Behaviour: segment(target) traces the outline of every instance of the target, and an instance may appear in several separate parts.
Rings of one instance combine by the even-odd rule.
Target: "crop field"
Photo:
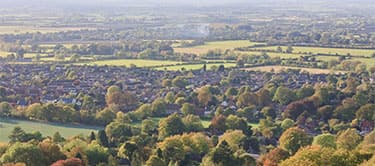
[[[76,63],[79,65],[96,65],[101,66],[105,65],[114,66],[126,66],[128,67],[133,64],[134,65],[135,65],[138,67],[151,67],[169,65],[174,65],[179,64],[182,62],[174,61],[170,61],[152,60],[134,59],[119,59],[115,60],[102,60],[84,63]]]
[[[366,58],[355,58],[347,61],[358,61],[362,63],[367,65],[367,67],[375,67],[375,58],[370,59]]]
[[[10,119],[1,119],[0,117],[0,142],[8,142],[8,136],[14,128],[18,126],[22,128],[24,131],[28,132],[39,131],[41,132],[43,136],[51,136],[56,132],[58,131],[63,137],[67,138],[81,134],[85,135],[83,136],[89,135],[92,131],[96,131],[102,129],[99,127],[94,127],[79,125],[69,125],[63,124],[47,123],[43,123],[27,121]]]
[[[338,62],[339,58],[338,56],[315,56],[316,60],[325,61],[327,62],[333,60],[337,60]]]
[[[332,48],[314,47],[293,47],[293,53],[308,53],[319,54],[317,53],[326,54],[334,54],[345,55],[350,54],[353,56],[365,56],[369,57],[373,54],[375,53],[375,49],[354,49],[336,48]],[[269,50],[273,50],[275,51],[277,50],[277,46],[272,46],[268,47],[258,47],[257,49]],[[285,46],[280,47],[285,51],[288,48]]]
[[[203,45],[193,47],[179,48],[174,48],[175,52],[184,53],[193,53],[199,55],[205,54],[206,53],[210,50],[214,50],[219,49],[223,51],[227,50],[228,49],[232,49],[242,47],[253,46],[251,45],[259,44],[257,43],[251,42],[247,40],[231,40],[229,41],[221,41],[207,42]]]
[[[66,31],[75,30],[87,29],[91,29],[93,28],[77,27],[43,27],[25,26],[0,26],[0,34],[13,34],[30,33],[34,33],[38,32],[43,33],[49,33]]]
[[[154,69],[158,70],[161,70],[176,71],[184,69],[187,70],[197,70],[202,69],[204,64],[184,64],[183,65],[179,65],[164,67],[160,67]],[[220,65],[224,65],[225,68],[229,68],[237,66],[236,65],[236,63],[209,63],[211,64],[206,64],[207,70],[209,70],[213,68],[214,66],[219,67]]]
[[[266,54],[272,58],[290,59],[300,58],[300,57],[304,55],[302,54],[292,54],[282,53],[270,52],[266,52]],[[258,56],[263,54],[263,52],[257,51],[237,51],[239,52],[235,52],[240,54],[243,55],[256,55]]]
[[[10,53],[5,51],[4,51],[0,51],[0,57],[8,57],[6,56]]]
[[[244,70],[255,71],[264,71],[269,72],[273,71],[276,72],[280,72],[289,69],[301,69],[301,71],[305,71],[310,73],[313,74],[327,74],[334,73],[338,74],[341,73],[345,73],[345,71],[339,71],[326,69],[310,68],[295,67],[281,66],[262,66],[260,67],[253,67],[244,69]]]

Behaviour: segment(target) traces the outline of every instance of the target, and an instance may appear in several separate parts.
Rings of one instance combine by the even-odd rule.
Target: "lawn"
[[[316,60],[324,61],[328,62],[332,60],[334,60],[338,61],[339,59],[339,57],[337,56],[316,56]]]
[[[161,70],[176,71],[184,69],[187,70],[197,70],[202,69],[204,64],[184,64],[183,65],[179,65],[164,67],[160,67],[154,69],[158,70]],[[206,64],[207,70],[213,69],[211,68],[215,66],[218,67],[221,65],[224,65],[225,68],[229,68],[237,66],[236,65],[236,63],[208,63],[210,64]]]
[[[260,43],[249,42],[251,41],[245,40],[230,40],[228,41],[221,41],[207,42],[203,45],[192,47],[178,48],[174,48],[175,52],[184,53],[193,53],[199,55],[205,54],[206,53],[210,50],[214,50],[219,49],[223,51],[228,50],[226,49],[231,49],[231,50],[235,48],[251,46]]]
[[[52,123],[43,123],[27,121],[22,120],[6,119],[0,118],[0,142],[8,142],[8,136],[14,128],[14,127],[18,126],[20,127],[27,132],[40,131],[43,135],[44,136],[51,136],[56,132],[58,131],[63,137],[67,138],[81,134],[85,135],[83,136],[89,135],[92,131],[96,131],[101,129],[103,128],[97,127],[88,126],[80,125],[71,125]]]
[[[369,57],[372,56],[373,53],[375,53],[375,49],[354,49],[336,48],[332,48],[314,47],[299,47],[295,46],[294,48],[293,46],[293,53],[311,53],[315,54],[319,53],[326,54],[333,54],[346,55],[349,53],[353,56],[365,56]],[[269,50],[273,50],[276,51],[277,47],[278,46],[271,46],[267,47],[258,47],[257,49]],[[287,46],[282,46],[282,49],[285,51],[287,48]]]
[[[273,71],[276,72],[280,72],[284,70],[291,69],[301,69],[303,71],[310,72],[308,73],[315,74],[324,74],[337,73],[337,74],[341,73],[345,73],[345,71],[336,71],[327,69],[309,68],[296,67],[280,66],[263,66],[259,67],[255,67],[247,68],[244,70],[255,71],[264,71],[269,72]]]
[[[302,54],[294,54],[282,53],[270,52],[265,53],[272,58],[276,58],[277,57],[283,59],[292,59],[299,58],[304,55]],[[238,53],[242,55],[256,55],[258,56],[263,54],[263,52],[259,51],[239,51],[235,52]]]
[[[174,61],[170,61],[152,60],[134,59],[119,59],[117,60],[102,60],[84,63],[77,63],[75,64],[82,65],[96,65],[101,66],[105,65],[114,66],[126,66],[128,67],[133,64],[134,65],[135,65],[138,67],[153,67],[157,66],[174,65],[179,64],[182,62]]]

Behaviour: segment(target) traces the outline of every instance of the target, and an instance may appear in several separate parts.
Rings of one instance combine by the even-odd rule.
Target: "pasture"
[[[113,60],[101,60],[84,63],[75,63],[78,65],[95,65],[102,66],[106,65],[111,66],[125,66],[129,67],[132,65],[134,65],[138,67],[152,67],[170,65],[174,65],[179,64],[182,62],[175,61],[171,61],[153,60],[133,59],[115,59]]]
[[[9,141],[8,136],[14,128],[15,127],[19,126],[20,127],[26,132],[40,131],[41,132],[43,136],[53,136],[54,133],[58,131],[63,137],[67,138],[78,135],[82,134],[85,136],[89,135],[92,131],[97,131],[103,128],[97,127],[79,125],[60,124],[54,123],[45,123],[26,121],[22,120],[8,119],[0,118],[0,142],[7,142]]]
[[[314,47],[302,47],[297,46],[293,47],[293,53],[298,53],[303,54],[307,53],[318,54],[318,53],[325,54],[330,54],[334,55],[336,54],[341,55],[345,55],[349,54],[353,56],[364,56],[368,57],[373,56],[371,55],[375,53],[375,49],[354,49],[338,48],[334,48]],[[257,47],[257,49],[266,50],[270,50],[275,51],[277,50],[277,46],[270,46],[266,47]],[[282,50],[285,51],[287,48],[287,46],[281,46]]]
[[[180,70],[198,70],[203,68],[204,64],[181,64],[183,65],[179,65],[164,67],[160,67],[154,69],[158,70],[177,71]],[[224,65],[225,68],[229,68],[237,66],[236,65],[236,63],[210,63],[206,65],[207,70],[210,70],[215,67],[219,67],[220,65]]]
[[[262,66],[258,67],[252,67],[244,69],[244,70],[253,71],[257,71],[274,72],[280,72],[285,71],[288,69],[299,69],[303,72],[308,72],[312,74],[324,74],[337,73],[335,74],[345,73],[345,71],[339,71],[327,69],[309,68],[296,67],[280,66]]]
[[[0,26],[0,34],[15,34],[30,33],[34,33],[38,32],[43,33],[50,33],[66,31],[71,31],[85,29],[92,29],[94,28],[80,27],[46,27],[28,26]]]
[[[294,59],[299,58],[304,55],[302,54],[294,54],[282,53],[270,52],[266,52],[267,55],[272,58],[289,59]],[[254,55],[259,56],[263,54],[263,52],[259,51],[239,51],[235,52],[241,55],[246,55],[250,56]]]
[[[193,53],[198,55],[202,55],[206,53],[211,50],[215,50],[219,49],[223,51],[227,50],[228,49],[233,50],[231,49],[242,47],[252,46],[260,43],[249,42],[251,41],[245,40],[231,40],[227,41],[221,41],[207,42],[203,45],[191,47],[178,48],[180,47],[174,48],[175,52],[182,53]]]

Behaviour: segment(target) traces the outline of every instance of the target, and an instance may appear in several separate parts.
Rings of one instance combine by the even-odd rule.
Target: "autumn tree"
[[[38,166],[45,165],[45,161],[46,159],[43,153],[39,148],[38,146],[32,144],[26,143],[16,143],[7,149],[7,150],[2,156],[0,160],[2,164],[3,163],[15,163],[20,162],[24,163],[28,166]]]
[[[362,137],[359,134],[355,129],[349,129],[342,131],[337,134],[336,143],[338,148],[344,148],[342,149],[352,150],[357,147],[358,144],[362,141]]]
[[[263,155],[262,162],[263,166],[278,166],[278,162],[279,163],[284,160],[288,158],[289,157],[289,153],[283,149],[281,148],[276,148],[268,152],[264,157]]]
[[[280,146],[282,148],[285,150],[286,150],[291,154],[293,154],[299,150],[300,148],[311,144],[312,140],[312,138],[301,129],[296,127],[292,128],[290,128],[285,131],[281,136],[279,140]]]
[[[42,142],[40,142],[38,146],[42,152],[45,158],[45,161],[46,165],[49,165],[59,160],[63,160],[67,158],[66,157],[61,151],[59,146],[51,141],[52,140],[47,139]]]

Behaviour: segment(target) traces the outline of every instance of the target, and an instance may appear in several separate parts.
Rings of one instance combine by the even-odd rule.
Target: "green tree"
[[[108,149],[101,146],[95,142],[92,142],[92,143],[88,145],[86,150],[85,153],[86,153],[89,165],[96,165],[100,163],[107,163],[109,155]]]
[[[195,114],[195,106],[192,104],[188,103],[184,103],[182,106],[181,111],[184,115]]]
[[[246,140],[246,135],[240,130],[228,130],[220,137],[219,142],[223,142],[224,141],[230,146],[233,151],[236,151],[240,149],[244,144]]]
[[[162,159],[155,155],[152,155],[146,162],[146,166],[163,166],[167,165]]]
[[[281,124],[281,128],[283,128],[283,130],[286,130],[294,126],[295,122],[291,119],[287,119],[289,118],[285,119],[284,119]]]
[[[147,135],[151,135],[155,133],[156,133],[158,126],[158,124],[152,120],[150,119],[146,119],[142,121],[141,127],[141,131],[144,133],[149,134]]]
[[[204,127],[199,116],[193,115],[188,115],[184,117],[183,116],[182,120],[184,124],[185,128],[185,131],[188,132],[199,132],[204,130]]]
[[[104,130],[99,130],[98,132],[97,141],[99,145],[106,147],[108,147],[108,138]]]
[[[10,116],[11,112],[13,109],[11,105],[7,102],[1,102],[0,105],[0,117],[6,117]],[[1,100],[1,96],[0,98]]]
[[[258,103],[257,104],[258,99],[256,95],[254,93],[246,92],[241,94],[240,94],[237,100],[236,106],[237,105],[239,107],[243,107],[253,105],[257,105]]]
[[[184,88],[186,87],[188,83],[184,77],[178,76],[172,80],[172,85],[179,88]]]
[[[58,143],[66,141],[65,140],[61,135],[59,132],[55,132],[52,137],[53,142]]]
[[[239,164],[239,160],[234,156],[234,152],[226,141],[223,141],[219,143],[219,144],[213,151],[211,155],[212,155],[212,161],[217,165],[229,166],[230,165],[237,165]]]
[[[162,99],[157,99],[154,101],[153,102],[151,106],[151,110],[153,115],[154,116],[160,117],[166,115],[166,104],[164,100]]]
[[[240,130],[247,135],[250,136],[252,135],[252,133],[249,126],[248,125],[245,119],[237,117],[238,116],[233,115],[229,115],[226,120],[226,123],[227,129],[238,130]]]
[[[284,87],[281,87],[277,88],[277,89],[273,98],[273,101],[275,101],[283,105],[284,105],[288,104],[296,99],[296,96],[294,92],[288,88]]]
[[[166,137],[178,134],[182,134],[185,130],[185,127],[183,123],[181,118],[176,114],[173,114],[164,119],[160,120],[159,125],[159,130],[158,128],[159,134],[159,138],[162,139],[166,138]]]
[[[181,140],[179,139],[175,139],[172,137],[168,138],[166,138],[159,146],[162,152],[162,155],[164,159],[165,162],[166,160],[166,163],[178,165],[178,163],[184,159],[185,157],[185,153],[184,146]]]
[[[9,147],[5,153],[1,158],[1,163],[15,163],[20,162],[24,163],[28,166],[40,166],[45,164],[45,156],[44,156],[42,151],[36,145],[25,143],[16,143]]]
[[[96,119],[100,124],[105,125],[106,125],[113,121],[116,117],[116,113],[112,110],[108,108],[106,108],[96,114]]]
[[[290,128],[283,132],[279,140],[280,147],[287,151],[291,154],[295,154],[300,148],[311,144],[312,140],[312,138],[301,129],[296,127],[292,128]]]
[[[356,111],[356,118],[360,120],[362,120],[375,121],[375,105],[373,104],[367,104],[360,107],[360,109]]]
[[[323,147],[332,148],[336,148],[336,146],[335,139],[336,139],[334,135],[330,134],[320,134],[322,135],[315,136],[313,141],[312,145],[318,145]]]
[[[121,123],[117,122],[112,122],[106,126],[105,131],[109,139],[109,140],[119,142],[127,139],[132,136],[133,136],[132,127],[128,124]]]

